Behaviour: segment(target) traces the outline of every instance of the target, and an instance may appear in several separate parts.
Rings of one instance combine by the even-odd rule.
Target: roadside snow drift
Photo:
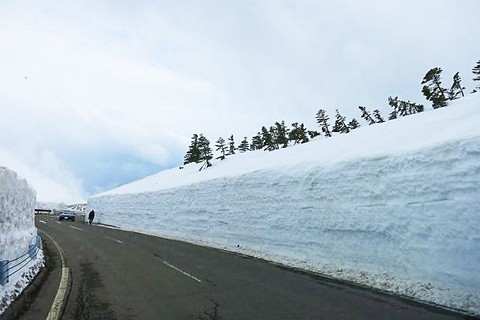
[[[37,240],[37,230],[34,223],[34,208],[36,196],[35,191],[28,185],[27,181],[19,178],[16,173],[4,167],[0,167],[0,262],[8,260],[11,261],[21,257],[13,263],[9,264],[10,270],[9,274],[16,272],[9,277],[9,281],[3,285],[0,282],[0,315],[12,301],[23,289],[36,274],[43,263],[43,255],[41,251],[35,250],[36,254],[34,260],[28,257],[29,245],[35,244]]]
[[[90,198],[89,206],[97,211],[98,221],[127,229],[229,249],[411,297],[480,314],[480,100],[477,94],[444,108],[358,129],[348,134],[325,138],[272,152],[257,151],[234,155],[206,170],[198,172],[199,165],[188,165],[183,169],[171,169]]]

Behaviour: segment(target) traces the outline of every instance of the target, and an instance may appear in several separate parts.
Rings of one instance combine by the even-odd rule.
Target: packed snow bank
[[[27,181],[19,178],[16,173],[4,167],[0,167],[0,264],[9,261],[8,282],[0,285],[0,314],[1,314],[30,281],[36,274],[43,264],[43,255],[42,251],[36,248],[37,240],[37,230],[34,223],[34,210],[36,194],[34,190],[28,185]]]
[[[183,170],[171,169],[93,197],[89,199],[89,206],[97,211],[98,221],[128,229],[225,248],[246,253],[423,300],[480,314],[480,168],[480,100],[478,94],[446,108],[358,129],[347,135],[339,135],[329,139],[319,139],[306,144],[272,152],[257,151],[233,156],[199,173],[197,165],[188,165]]]

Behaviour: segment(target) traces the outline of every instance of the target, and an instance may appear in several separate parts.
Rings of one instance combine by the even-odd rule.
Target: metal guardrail
[[[9,282],[9,277],[19,272],[32,260],[36,259],[37,254],[40,248],[41,240],[40,236],[37,234],[35,238],[35,243],[28,246],[28,250],[17,258],[10,260],[4,260],[0,261],[0,285],[4,285]]]

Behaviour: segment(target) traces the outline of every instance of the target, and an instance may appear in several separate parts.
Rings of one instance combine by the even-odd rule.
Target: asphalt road
[[[292,270],[258,260],[222,251],[135,233],[75,222],[59,221],[53,216],[36,216],[37,228],[45,232],[42,237],[52,252],[51,271],[36,300],[20,319],[45,319],[59,283],[61,263],[53,245],[46,235],[50,236],[62,247],[66,263],[71,271],[71,289],[62,319],[195,319],[199,320],[256,319],[464,319],[462,315],[388,295],[326,279],[318,276]]]

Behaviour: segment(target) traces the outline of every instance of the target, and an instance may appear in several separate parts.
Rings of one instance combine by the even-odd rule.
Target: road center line
[[[123,244],[124,242],[120,240],[106,236],[103,237],[106,238],[106,239],[114,241],[118,243],[122,243]]]
[[[172,265],[166,261],[163,261],[164,264],[173,269],[177,271],[194,280],[200,283],[202,283],[203,282],[199,279],[176,267]]]
[[[69,226],[69,227],[79,230],[84,231],[82,230],[84,229],[80,228],[73,226]]]
[[[46,224],[46,222],[42,220],[39,220],[41,223]]]

